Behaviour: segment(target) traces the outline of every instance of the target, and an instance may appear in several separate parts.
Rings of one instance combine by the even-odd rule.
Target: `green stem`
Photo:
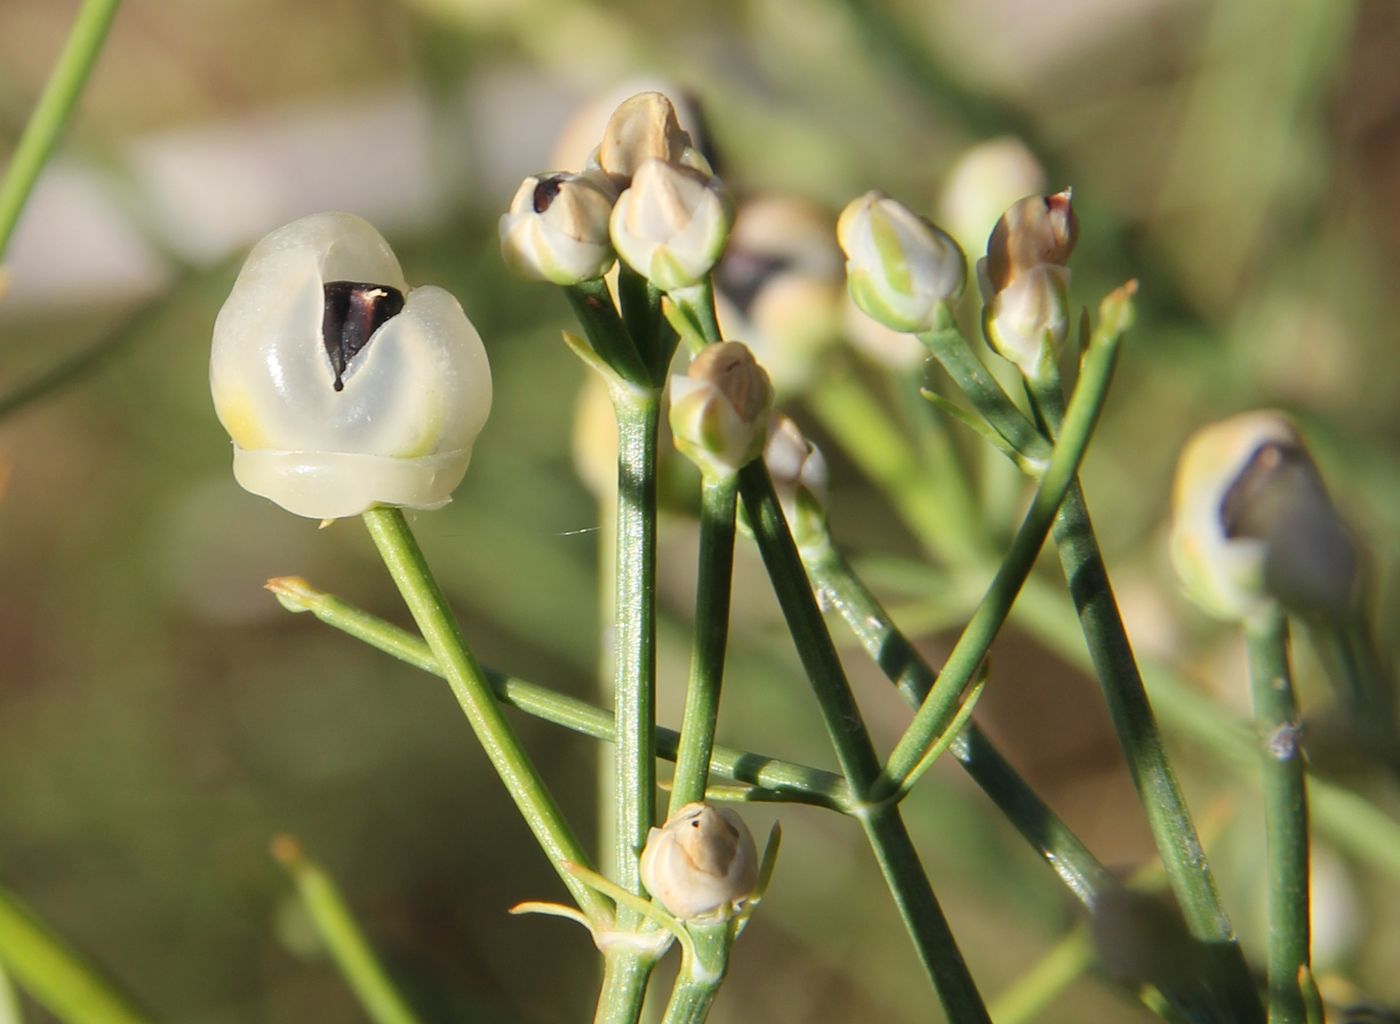
[[[637,863],[655,818],[655,663],[656,485],[656,466],[660,403],[656,393],[632,393],[615,403],[618,431],[618,481],[616,591],[614,639],[615,651],[615,715],[617,727],[615,766],[618,833],[618,882],[626,891],[643,894]]]
[[[1308,808],[1301,731],[1288,661],[1286,619],[1278,609],[1270,609],[1245,626],[1255,720],[1260,748],[1265,804],[1269,898],[1268,1000],[1270,1024],[1305,1024],[1306,1009],[1299,983],[1299,970],[1310,967]]]
[[[282,836],[274,841],[273,854],[290,874],[315,929],[369,1018],[377,1024],[418,1024],[418,1019],[397,991],[360,930],[339,888],[320,866],[305,856],[299,844],[289,836]]]
[[[1221,903],[1206,856],[1171,766],[1119,612],[1078,480],[1068,489],[1055,521],[1053,536],[1093,665],[1167,875],[1192,935],[1213,954],[1233,1009],[1241,1022],[1261,1020],[1263,1013],[1232,926]],[[1046,360],[1047,374],[1030,382],[1037,409],[1052,431],[1063,433],[1069,429],[1069,418],[1063,415],[1063,399],[1053,361]]]
[[[486,754],[550,862],[583,911],[595,922],[607,922],[612,916],[611,904],[566,870],[567,863],[590,864],[587,855],[503,715],[484,676],[467,647],[454,618],[399,508],[374,508],[362,516],[386,566]]]
[[[954,324],[918,336],[983,418],[1019,456],[1018,462],[1031,471],[1042,469],[1049,459],[1050,446],[1031,421],[1014,403],[976,355]]]
[[[614,706],[616,730],[614,770],[616,881],[624,890],[640,896],[645,892],[639,874],[639,858],[655,820],[656,750],[655,702],[657,454],[660,408],[659,391],[612,389],[618,432],[618,467],[614,626]],[[609,952],[597,1018],[610,1024],[625,1024],[638,1019],[645,996],[647,979],[656,957],[624,950]],[[625,905],[618,910],[618,928],[625,932],[639,925],[636,913]]]
[[[713,751],[728,634],[734,546],[737,480],[730,477],[720,480],[706,479],[703,485],[698,562],[698,578],[692,659],[669,808],[668,817],[687,804],[704,799],[708,770]]]
[[[955,739],[949,751],[1086,908],[1092,911],[1102,894],[1118,884],[1068,826],[1058,818],[974,722]],[[838,551],[831,545],[820,551],[804,549],[809,574],[870,655],[908,703],[917,708],[933,687],[937,675]]]
[[[694,956],[685,958],[677,975],[662,1024],[702,1024],[705,1020],[727,970],[733,935],[731,924],[728,920],[710,924],[688,926],[695,952]]]
[[[989,1021],[985,1008],[913,846],[896,804],[873,805],[866,802],[880,770],[879,762],[805,572],[765,466],[757,460],[740,471],[740,492],[761,554],[801,660],[812,685],[840,765],[862,805],[855,809],[919,956],[952,1024]]]
[[[907,785],[910,777],[923,763],[925,753],[947,727],[958,707],[958,697],[973,677],[1009,613],[1019,591],[1027,579],[1046,536],[1057,519],[1056,509],[1069,492],[1107,394],[1122,334],[1104,333],[1098,335],[1086,354],[1080,380],[1060,438],[1053,451],[1030,508],[984,596],[955,645],[929,694],[925,697],[914,718],[888,758],[875,795],[895,792]]]
[[[712,750],[709,775],[756,787],[753,798],[766,801],[804,803],[845,812],[852,800],[846,782],[833,773],[751,752],[716,745]],[[269,581],[268,586],[288,610],[295,612],[311,611],[319,620],[421,670],[445,678],[445,674],[426,643],[417,636],[361,610],[335,596],[317,590],[300,578],[284,577]],[[574,732],[611,743],[616,740],[615,721],[612,713],[585,701],[558,693],[554,690],[484,668],[483,672],[498,700],[525,713]],[[676,731],[658,726],[656,733],[657,755],[673,761],[678,755],[679,737]]]
[[[618,313],[605,283],[600,278],[563,289],[584,332],[595,353],[624,380],[638,387],[650,386],[650,376],[648,367]]]
[[[618,292],[622,319],[635,344],[647,372],[646,381],[653,386],[659,386],[664,382],[674,348],[672,335],[662,313],[662,293],[652,286],[648,280],[623,264],[618,275]]]
[[[1185,737],[1237,777],[1252,782],[1258,782],[1258,748],[1250,729],[1200,692],[1190,681],[1164,664],[1148,662],[1142,667],[1154,706],[1168,729]],[[1357,792],[1313,775],[1308,780],[1310,812],[1313,827],[1341,850],[1400,883],[1400,824]],[[1075,613],[1061,601],[1062,595],[1031,579],[1017,604],[1013,618],[1050,651],[1063,660],[1086,671],[1093,671],[1091,656],[1075,632]]]
[[[121,991],[10,892],[0,887],[0,963],[37,1002],[66,1024],[147,1024],[151,1020]]]
[[[0,260],[4,255],[24,207],[43,168],[56,148],[83,91],[120,4],[120,0],[85,0],[74,22],[61,54],[18,142],[9,166],[0,185]]]

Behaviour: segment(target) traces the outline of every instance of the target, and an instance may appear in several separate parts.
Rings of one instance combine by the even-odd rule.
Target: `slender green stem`
[[[618,277],[618,292],[622,318],[647,370],[646,380],[653,386],[659,386],[665,381],[676,339],[662,313],[662,294],[645,278],[623,264]]]
[[[618,485],[615,626],[615,714],[617,726],[615,773],[618,816],[618,881],[627,891],[642,894],[637,862],[655,819],[655,590],[656,559],[656,466],[660,403],[656,393],[635,393],[615,403],[618,429]]]
[[[968,725],[953,742],[950,753],[1056,873],[1070,891],[1091,912],[1103,892],[1117,887],[1117,882],[1064,822],[1059,819],[974,722]],[[813,580],[907,702],[918,708],[933,686],[937,675],[833,545],[822,550],[804,549],[808,570]]]
[[[716,480],[705,479],[702,495],[695,622],[691,666],[670,801],[668,817],[688,803],[704,799],[709,766],[714,746],[729,624],[737,491],[737,479],[733,477]]]
[[[501,712],[488,682],[467,647],[454,618],[399,508],[374,508],[362,516],[386,566],[486,754],[550,862],[583,911],[594,921],[605,922],[613,916],[610,904],[567,870],[567,863],[589,864],[590,860]]]
[[[613,389],[618,435],[618,467],[614,626],[614,706],[616,730],[614,753],[615,858],[616,881],[624,890],[640,896],[644,891],[639,872],[639,858],[655,820],[656,760],[655,706],[657,451],[660,409],[659,391]],[[608,953],[597,1019],[608,1024],[624,1024],[637,1020],[645,997],[647,980],[656,957],[622,949]],[[625,931],[638,926],[637,914],[624,905],[618,909],[618,928]]]
[[[874,796],[897,791],[907,785],[910,775],[923,763],[925,751],[947,727],[958,707],[958,697],[974,675],[1010,611],[1020,589],[1028,577],[1063,497],[1068,493],[1106,397],[1122,334],[1109,333],[1100,335],[1087,351],[1080,381],[1059,442],[1055,447],[1030,507],[1004,559],[977,608],[956,643],[936,681],[887,761]]]
[[[763,801],[805,803],[845,812],[851,802],[849,786],[833,773],[756,753],[717,745],[712,750],[709,775],[755,787],[752,797]],[[294,612],[309,611],[323,622],[428,673],[445,678],[445,674],[426,643],[417,636],[361,610],[335,596],[317,590],[300,578],[284,577],[269,581],[268,585],[285,607]],[[485,668],[483,672],[499,701],[532,716],[580,734],[612,743],[616,738],[614,714],[585,701],[562,694],[554,690]],[[676,731],[658,726],[656,733],[657,755],[673,761],[678,755],[679,737]]]
[[[1166,872],[1192,935],[1214,954],[1221,978],[1229,985],[1232,1007],[1241,1022],[1260,1020],[1264,1014],[1229,919],[1221,903],[1207,859],[1171,766],[1119,612],[1080,485],[1076,479],[1067,491],[1055,521],[1053,536],[1094,668]],[[1069,417],[1063,415],[1063,399],[1053,362],[1046,361],[1047,374],[1030,382],[1036,409],[1053,432],[1068,433]]]
[[[1188,680],[1165,664],[1144,662],[1143,671],[1153,704],[1167,728],[1189,739],[1203,752],[1241,779],[1258,782],[1257,744],[1249,727],[1227,714]],[[1357,792],[1313,775],[1307,782],[1312,827],[1341,850],[1400,882],[1400,824]],[[1033,576],[1017,604],[1013,618],[1048,649],[1070,664],[1091,672],[1093,668],[1091,655],[1075,633],[1075,612],[1062,602],[1062,595],[1038,583]]]
[[[1014,403],[979,359],[954,324],[918,336],[980,414],[1018,455],[1023,468],[1034,470],[1042,469],[1050,456],[1050,446],[1031,421]]]
[[[734,935],[731,922],[727,921],[688,926],[695,954],[685,959],[677,975],[663,1019],[663,1024],[703,1024],[726,973]]]
[[[867,801],[880,764],[812,591],[765,466],[757,460],[740,471],[740,492],[760,551],[801,660],[812,685],[839,762],[858,799]],[[855,810],[919,956],[952,1024],[990,1020],[895,804],[866,805]]]
[[[595,353],[624,380],[641,388],[650,384],[650,371],[617,311],[605,283],[599,279],[563,289],[585,334]]]
[[[53,1015],[69,1024],[147,1024],[151,1020],[133,1001],[10,892],[0,887],[0,962],[21,987]]]
[[[1281,611],[1271,607],[1245,626],[1256,728],[1260,747],[1265,803],[1269,899],[1268,1002],[1270,1024],[1305,1024],[1306,1009],[1299,983],[1299,969],[1310,968],[1309,877],[1308,810],[1301,730],[1288,661],[1286,620]]]
[[[74,22],[62,52],[20,138],[0,186],[0,256],[2,260],[24,207],[43,168],[59,143],[104,44],[108,31],[120,5],[120,0],[85,0]]]
[[[305,856],[299,844],[289,836],[279,836],[273,845],[273,854],[291,876],[315,929],[369,1018],[377,1024],[418,1024],[418,1019],[395,988],[361,931],[336,883],[320,866]]]

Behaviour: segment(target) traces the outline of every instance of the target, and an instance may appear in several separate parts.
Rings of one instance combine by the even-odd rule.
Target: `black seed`
[[[335,376],[334,387],[337,392],[343,390],[343,373],[356,354],[363,349],[378,328],[403,309],[405,300],[402,293],[390,286],[359,282],[336,281],[324,283],[324,309],[322,327],[323,342]]]
[[[546,212],[561,190],[564,180],[564,175],[552,175],[540,179],[534,191],[533,198],[533,206],[534,212],[541,214]]]

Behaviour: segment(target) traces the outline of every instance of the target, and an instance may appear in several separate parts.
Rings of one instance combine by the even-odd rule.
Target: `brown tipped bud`
[[[1013,204],[996,224],[988,240],[986,273],[993,292],[1001,292],[1016,277],[1041,264],[1066,266],[1078,238],[1078,221],[1072,205],[1072,189],[1067,189],[1052,195],[1027,197]]]
[[[658,92],[643,92],[623,101],[610,118],[597,154],[598,165],[618,189],[627,187],[638,169],[649,159],[675,164],[688,162],[687,155],[692,152],[691,137],[680,127],[674,106],[669,98]]]

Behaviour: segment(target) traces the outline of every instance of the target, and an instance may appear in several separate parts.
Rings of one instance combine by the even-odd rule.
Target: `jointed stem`
[[[737,480],[732,477],[721,480],[706,480],[703,487],[694,640],[690,673],[668,817],[686,804],[703,799],[714,743],[728,632],[736,513]]]
[[[868,798],[881,766],[807,579],[767,471],[761,462],[752,463],[740,472],[740,492],[765,564],[800,657],[815,692],[838,760],[858,799]],[[859,818],[919,956],[953,1024],[991,1021],[927,878],[895,803],[865,807]]]
[[[716,745],[712,751],[709,773],[713,776],[754,786],[756,800],[806,803],[845,812],[851,802],[849,787],[839,776],[823,770],[754,753]],[[286,577],[269,581],[268,586],[290,611],[310,611],[323,622],[430,674],[446,675],[423,639],[357,608],[335,596],[316,590],[300,578]],[[611,743],[615,741],[616,731],[612,713],[580,699],[487,668],[482,671],[499,701],[562,728]],[[676,731],[658,726],[656,733],[657,755],[673,760],[678,756],[679,738]]]
[[[1223,906],[1191,816],[1173,772],[1118,609],[1080,486],[1076,480],[1066,494],[1055,521],[1053,536],[1093,665],[1164,867],[1192,935],[1214,955],[1232,1007],[1241,1023],[1262,1019],[1262,1008],[1250,982],[1249,970]],[[1063,398],[1057,372],[1030,383],[1038,412],[1052,432],[1059,432],[1063,424]]]
[[[1308,806],[1301,731],[1287,657],[1287,622],[1280,611],[1270,608],[1245,627],[1250,666],[1252,697],[1260,747],[1265,803],[1269,899],[1268,1002],[1270,1024],[1302,1024],[1306,1019],[1305,1005],[1299,985],[1299,968],[1310,967]]]
[[[1118,884],[1076,835],[1061,821],[1003,756],[983,731],[973,722],[954,741],[949,751],[1044,859],[1086,909],[1092,911],[1101,895]],[[814,558],[804,551],[810,576],[836,608],[873,660],[879,664],[907,702],[917,708],[934,684],[936,674],[837,550],[829,546]]]

